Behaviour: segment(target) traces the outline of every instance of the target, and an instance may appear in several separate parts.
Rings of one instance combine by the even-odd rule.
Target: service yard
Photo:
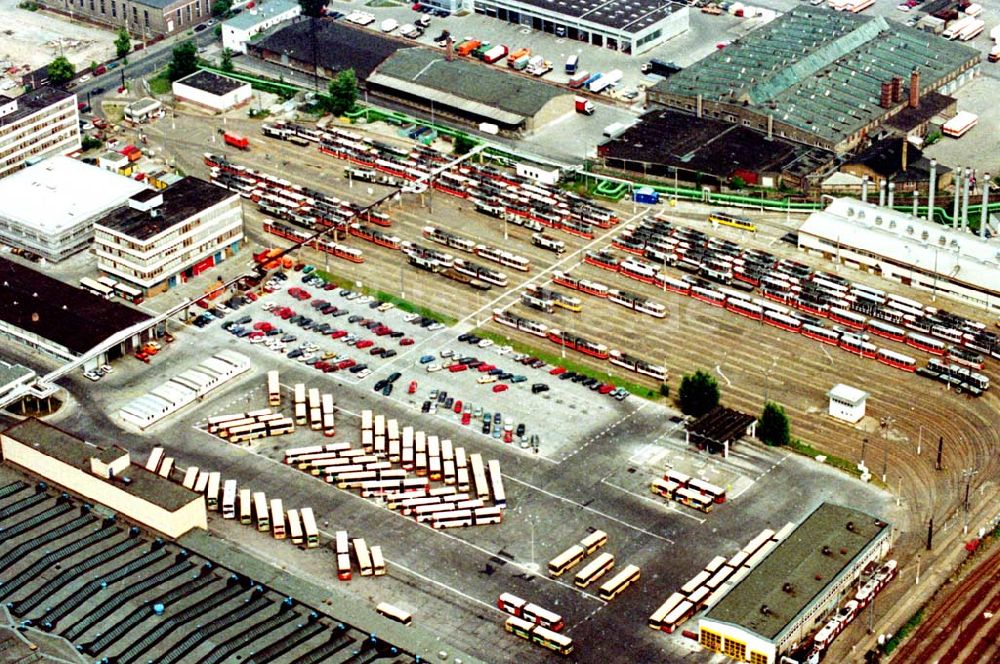
[[[507,661],[545,661],[546,652],[504,632],[496,598],[507,591],[562,614],[576,646],[573,659],[580,662],[708,660],[691,640],[646,628],[649,613],[715,555],[731,555],[762,529],[800,521],[824,499],[853,506],[894,522],[904,582],[891,587],[887,607],[912,585],[912,556],[922,544],[928,518],[933,516],[943,541],[960,534],[962,515],[956,508],[961,468],[979,467],[974,489],[990,492],[996,468],[996,390],[977,400],[946,391],[938,384],[636,281],[581,263],[584,251],[609,246],[611,238],[649,213],[662,212],[675,223],[820,266],[778,240],[794,223],[750,212],[761,231],[754,235],[732,229],[710,229],[704,220],[708,208],[687,205],[659,210],[626,203],[614,206],[623,223],[588,240],[559,233],[567,252],[557,255],[530,244],[530,231],[474,212],[468,202],[439,193],[406,196],[382,209],[393,220],[386,232],[431,248],[422,231],[428,224],[529,258],[531,271],[506,270],[510,285],[483,292],[408,265],[403,254],[351,237],[338,240],[365,252],[361,265],[303,248],[294,258],[335,275],[343,285],[329,288],[303,282],[307,271],[288,269],[272,291],[203,326],[171,322],[176,339],[146,365],[127,357],[59,418],[69,431],[97,431],[118,425],[117,408],[178,372],[176,356],[197,362],[224,347],[249,356],[253,371],[146,433],[125,431],[115,437],[139,459],[161,443],[182,467],[211,468],[294,505],[312,505],[325,536],[344,528],[384,547],[389,577],[337,583],[330,552],[298,551],[245,528],[212,521],[212,531],[233,538],[260,558],[278,562],[367,602],[389,601],[413,613],[416,622],[489,662],[501,651]],[[265,372],[278,369],[286,394],[296,382],[333,393],[339,410],[335,440],[359,444],[359,414],[367,408],[501,462],[509,506],[502,524],[437,531],[281,463],[284,449],[331,441],[302,426],[289,436],[235,446],[204,431],[207,417],[266,407]],[[866,462],[878,481],[869,485],[808,457],[742,440],[727,460],[686,445],[681,420],[670,402],[630,396],[621,401],[550,372],[564,359],[557,344],[490,321],[498,307],[667,367],[672,396],[683,373],[705,368],[717,375],[726,405],[756,415],[765,396],[786,406],[796,435],[837,458]],[[251,136],[251,150],[239,153],[216,142],[218,121],[180,114],[147,128],[150,144],[162,147],[189,175],[209,176],[201,152],[225,153],[234,161],[362,204],[388,192],[387,188],[346,180],[343,160],[261,136],[257,124],[229,117],[226,126]],[[551,579],[545,563],[594,529],[606,531],[617,569],[633,563],[643,570],[640,581],[609,603],[597,597],[597,585],[576,589],[571,573]],[[669,467],[727,488],[729,499],[707,514],[658,497],[648,486]],[[666,305],[667,316],[659,320],[550,283],[556,270],[641,293]],[[868,417],[857,429],[827,418],[825,392],[839,381],[870,391]],[[538,312],[519,303],[521,290],[530,283],[581,297],[582,311]],[[231,277],[250,264],[249,252],[289,243],[263,231],[264,216],[246,202],[248,248],[222,268]],[[364,287],[423,305],[455,325],[423,324],[396,307],[382,311],[353,294]],[[567,349],[565,361],[656,391],[657,382]],[[505,337],[547,355],[539,367],[521,364],[500,340],[482,347],[465,336],[482,330]],[[211,273],[143,305],[158,310],[203,293],[217,276]],[[461,358],[492,364],[512,377],[479,383],[479,367],[453,372],[443,365]],[[843,276],[924,300],[926,295],[844,270]],[[938,436],[945,438],[943,470],[933,469]],[[372,126],[378,140],[404,145],[390,130]],[[292,319],[303,315],[329,330],[306,330]],[[395,372],[400,374],[387,394],[372,388]],[[356,365],[327,371],[314,365],[348,360]],[[495,426],[509,422],[515,433],[508,444]],[[347,344],[348,335],[373,342],[366,348]],[[377,347],[396,352],[388,358],[370,354]],[[247,327],[246,336],[233,335],[233,324]],[[878,418],[894,418],[881,434]],[[861,637],[856,625],[843,644]],[[948,308],[977,317],[950,301]],[[290,357],[296,348],[313,357]],[[191,319],[205,313],[192,305]]]

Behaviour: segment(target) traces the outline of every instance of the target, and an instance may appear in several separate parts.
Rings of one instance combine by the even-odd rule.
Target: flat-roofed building
[[[633,54],[642,53],[688,30],[689,24],[689,10],[686,5],[667,1],[651,0],[584,0],[580,2],[552,2],[548,0],[472,0],[474,12],[568,39]]]
[[[1000,310],[1000,243],[957,229],[915,218],[910,214],[849,198],[836,198],[823,210],[812,213],[799,229],[797,246],[801,249],[937,295],[942,295],[994,310]]]
[[[88,246],[92,240],[94,222],[127,202],[130,196],[149,189],[145,184],[98,167],[64,156],[54,156],[0,180],[0,238],[4,243],[30,251],[54,262],[62,260]]]
[[[59,89],[45,86],[28,92],[13,99],[0,94],[0,179],[24,167],[28,161],[58,154],[67,154],[81,149],[81,139],[76,94]]]
[[[236,53],[247,53],[247,43],[258,34],[265,31],[278,24],[301,15],[301,6],[296,0],[268,0],[242,12],[222,23],[222,41],[224,48],[228,48]]]
[[[704,648],[727,655],[735,660],[755,664],[777,664],[782,656],[805,639],[844,599],[867,566],[882,559],[890,549],[892,529],[889,524],[861,511],[830,503],[822,503],[757,565],[750,570],[710,607],[699,622],[699,641]]]
[[[244,104],[248,103],[252,95],[251,84],[204,70],[200,70],[172,83],[172,90],[176,100],[192,103],[207,109],[218,112],[226,111]]]
[[[95,224],[95,249],[99,269],[110,276],[141,289],[145,295],[154,295],[176,286],[222,262],[239,251],[244,236],[242,208],[239,195],[216,185],[193,177],[186,177],[161,191],[148,190],[130,198],[127,205],[111,213]]]
[[[0,446],[4,462],[14,464],[54,485],[61,487],[119,513],[128,519],[175,539],[195,529],[208,530],[205,497],[131,463],[128,451],[119,447],[98,447],[40,420],[29,418],[7,429],[0,436]]]
[[[62,360],[72,360],[86,353],[106,339],[135,326],[141,327],[147,321],[153,327],[153,319],[141,311],[65,283],[8,259],[0,258],[0,338],[6,338]],[[141,346],[144,340],[153,337],[149,334],[136,334],[86,363],[83,370],[94,369]]]

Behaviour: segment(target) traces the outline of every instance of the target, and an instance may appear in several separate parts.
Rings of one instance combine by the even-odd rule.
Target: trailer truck
[[[575,96],[575,109],[577,113],[588,115],[592,115],[595,109],[592,102],[584,97],[580,96]]]

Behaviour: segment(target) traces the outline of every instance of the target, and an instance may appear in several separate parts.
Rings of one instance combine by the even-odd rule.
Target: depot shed
[[[869,394],[859,389],[843,384],[837,384],[826,394],[829,398],[829,415],[841,420],[852,423],[858,422],[865,416],[867,399]]]
[[[188,102],[216,112],[223,112],[242,105],[248,103],[252,95],[251,84],[204,70],[200,70],[172,83],[172,90],[176,100]]]

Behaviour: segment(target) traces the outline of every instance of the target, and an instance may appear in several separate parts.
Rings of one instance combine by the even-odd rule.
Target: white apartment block
[[[50,87],[43,87],[14,98],[0,95],[0,179],[24,167],[28,161],[56,154],[67,154],[81,149],[81,139],[76,94]]]
[[[148,297],[183,283],[222,262],[239,251],[243,236],[243,214],[239,195],[197,178],[186,177],[162,191],[144,191],[130,198],[127,206],[116,210],[95,224],[94,248],[100,272],[140,288]]]

